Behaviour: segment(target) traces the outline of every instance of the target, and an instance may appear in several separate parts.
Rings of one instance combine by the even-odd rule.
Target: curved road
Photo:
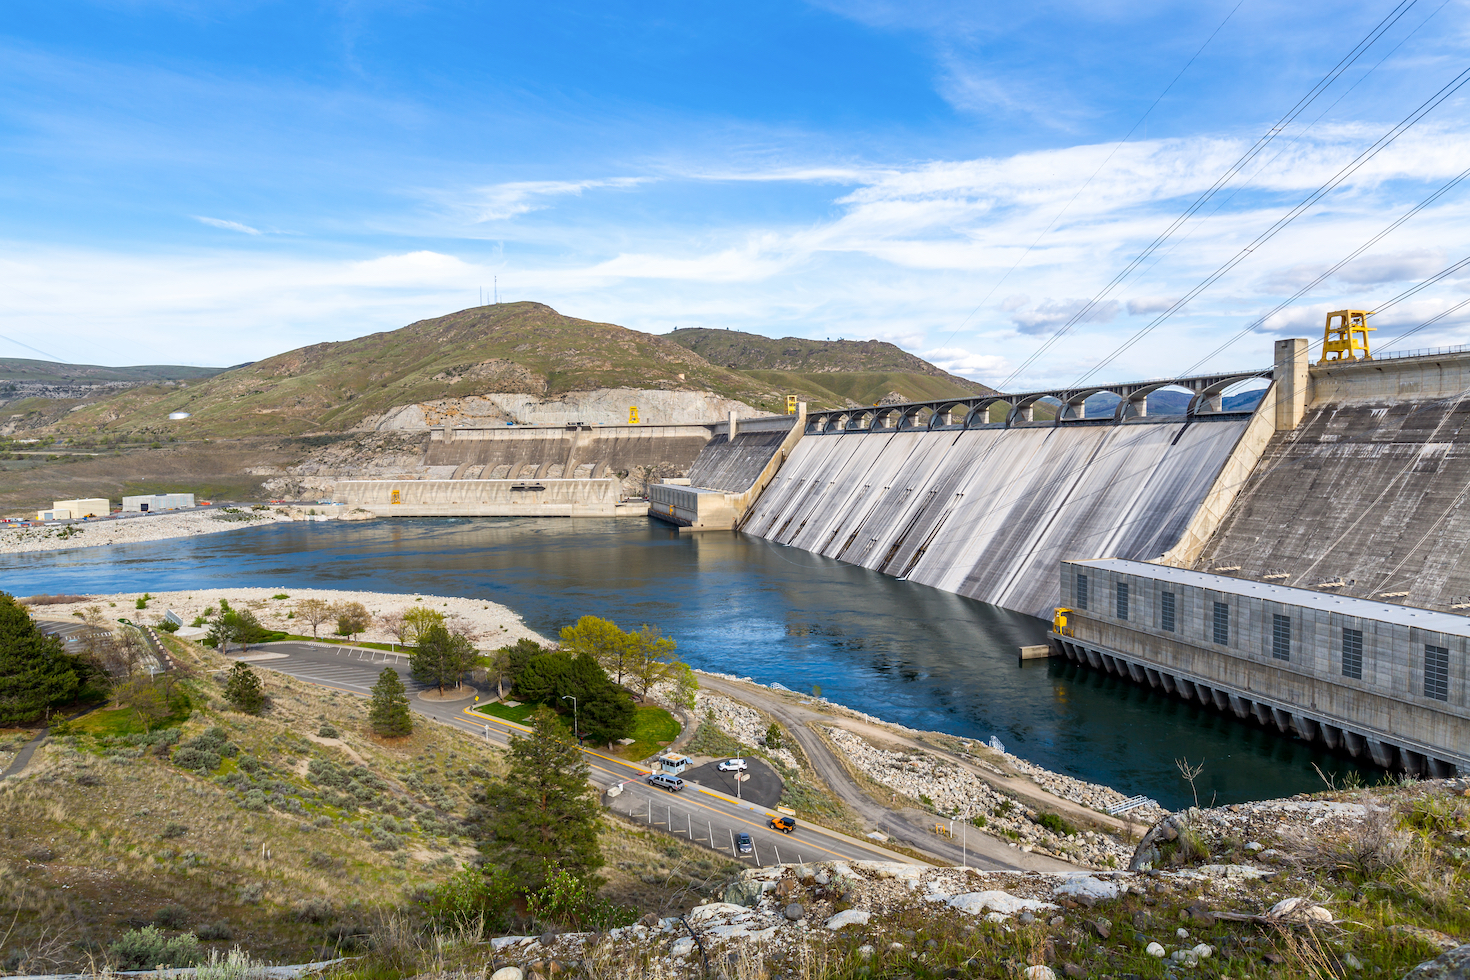
[[[870,860],[915,863],[912,859],[870,843],[801,821],[795,834],[788,837],[765,826],[771,811],[735,799],[710,788],[690,783],[682,793],[672,794],[650,788],[644,781],[648,768],[589,749],[583,749],[593,784],[604,792],[619,786],[618,794],[604,799],[617,813],[755,864],[832,860]],[[472,713],[472,702],[425,701],[416,696],[426,689],[409,676],[407,656],[374,650],[287,640],[253,647],[248,653],[230,655],[234,659],[348,693],[366,696],[385,666],[395,668],[409,691],[412,710],[429,718],[504,745],[512,734],[529,730],[523,726]],[[752,855],[735,855],[735,839],[741,832],[750,834],[755,844]]]
[[[906,846],[956,865],[963,863],[983,869],[1058,872],[1078,872],[1083,868],[1045,856],[1027,852],[976,829],[964,828],[962,840],[951,840],[931,832],[937,818],[917,808],[896,811],[879,804],[860,789],[843,763],[833,753],[827,744],[808,725],[812,722],[834,722],[838,719],[757,685],[700,674],[701,688],[723,694],[755,707],[775,718],[794,737],[819,777],[826,782],[833,792],[865,821]],[[1058,801],[1067,806],[1076,806],[1068,801]]]

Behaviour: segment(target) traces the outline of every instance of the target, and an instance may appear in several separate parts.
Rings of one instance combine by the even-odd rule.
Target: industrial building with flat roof
[[[164,494],[126,496],[122,497],[122,511],[127,512],[154,512],[195,507],[195,501],[193,493],[168,493]]]
[[[87,517],[106,516],[110,513],[110,501],[106,498],[78,498],[78,499],[54,501],[51,509],[38,511],[37,520],[43,521],[54,520],[79,519]]]
[[[1470,644],[1470,617],[1136,561],[1100,559],[1061,562],[1061,600],[1049,639],[1064,656],[1206,704],[1357,756],[1366,755],[1382,767],[1441,777],[1470,767],[1470,708],[1467,704],[1466,652]]]

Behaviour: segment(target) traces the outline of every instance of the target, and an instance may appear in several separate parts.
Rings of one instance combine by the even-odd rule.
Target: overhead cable
[[[1419,212],[1433,203],[1470,176],[1470,168],[1467,168],[1342,259],[1274,308],[1259,317],[1183,371],[1182,376],[1191,376],[1206,363],[1223,352],[1241,339],[1259,328],[1272,317],[1314,289]]]
[[[1124,146],[1162,100],[1178,82],[1244,2],[1239,0],[1228,13],[1131,128],[1113,147],[1106,157],[1022,254],[994,285],[947,339],[952,339],[985,305],[998,288],[1002,285],[1060,220],[1097,176],[1103,171],[1120,148]]]
[[[1280,218],[1200,283],[1079,377],[1073,386],[1079,386],[1094,374],[1110,364],[1273,237],[1368,162],[1431,111],[1470,81],[1470,68],[1467,68],[1367,148],[1329,180]]]
[[[1321,79],[1275,124],[1264,134],[1180,215],[1083,307],[1074,313],[1034,352],[1006,378],[997,385],[1002,391],[1074,326],[1085,319],[1100,303],[1199,211],[1227,184],[1258,156],[1314,101],[1414,5],[1417,0],[1403,0]]]
[[[1386,350],[1401,341],[1445,318],[1470,304],[1470,299],[1466,299],[1435,316],[1378,347],[1380,351]]]

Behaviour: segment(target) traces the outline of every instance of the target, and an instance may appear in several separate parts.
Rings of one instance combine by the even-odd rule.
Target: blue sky
[[[13,6],[0,30],[0,325],[2,353],[98,363],[237,363],[323,340],[343,339],[468,307],[497,279],[502,298],[541,300],[568,314],[655,332],[696,325],[784,335],[889,339],[968,376],[995,383],[1011,373],[1388,14],[1393,4],[1165,3],[966,3],[522,4],[125,0],[57,3]],[[1419,0],[1206,210],[1009,387],[1071,383],[1470,64],[1466,0]],[[1312,279],[1470,163],[1465,88],[1215,285],[1103,370],[1116,379],[1177,373]],[[1376,304],[1470,253],[1469,180],[1212,362],[1216,367],[1263,365],[1276,336],[1319,336],[1325,310]],[[1379,318],[1385,340],[1467,298],[1470,278],[1446,280]],[[1453,313],[1402,346],[1463,343],[1467,318]]]

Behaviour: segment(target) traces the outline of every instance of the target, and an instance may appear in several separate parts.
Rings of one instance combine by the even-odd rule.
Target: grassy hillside
[[[804,373],[747,369],[746,374],[783,389],[816,391],[826,396],[834,405],[841,406],[850,401],[863,405],[875,404],[895,391],[907,401],[927,401],[950,397],[973,395],[979,392],[959,388],[947,378],[908,372],[822,372]],[[812,408],[827,407],[826,403],[812,400]]]
[[[870,375],[925,376],[946,382],[950,387],[934,397],[963,393],[987,393],[992,390],[979,383],[955,376],[892,344],[878,341],[822,341],[791,337],[775,339],[743,332],[691,328],[672,331],[666,337],[697,352],[714,364],[749,372],[776,371],[805,376],[837,373]],[[838,391],[829,383],[823,382],[830,390]]]
[[[75,364],[20,358],[0,358],[0,381],[27,381],[47,383],[87,383],[109,381],[136,382],[201,379],[211,377],[228,369],[170,365],[145,365],[117,367]]]
[[[193,417],[167,427],[181,438],[207,435],[225,437],[343,431],[371,416],[405,404],[491,392],[521,392],[546,397],[567,392],[622,387],[715,392],[773,412],[781,409],[782,392],[743,373],[712,365],[702,356],[667,339],[613,325],[569,318],[542,304],[523,302],[471,309],[344,342],[318,344],[271,357],[185,387],[141,387],[68,414],[67,429],[137,432],[160,430],[169,412],[186,411]]]
[[[295,962],[385,946],[424,927],[416,897],[477,857],[467,826],[481,788],[505,772],[503,751],[463,732],[419,718],[412,736],[386,740],[366,732],[366,700],[260,669],[271,706],[260,718],[225,709],[221,700],[224,657],[170,637],[167,642],[181,670],[170,675],[192,703],[148,733],[130,711],[101,709],[72,723],[72,731],[45,742],[22,774],[0,783],[0,911],[9,927],[2,949],[6,972],[65,972],[105,961],[109,944],[129,929],[155,923],[170,936],[191,933],[221,952],[239,944],[257,960]],[[607,861],[605,898],[642,909],[686,911],[712,882],[723,883],[729,862],[695,845],[609,818],[599,839]],[[177,747],[214,730],[229,742],[203,766],[189,770]],[[0,731],[0,757],[7,761],[32,733]]]

